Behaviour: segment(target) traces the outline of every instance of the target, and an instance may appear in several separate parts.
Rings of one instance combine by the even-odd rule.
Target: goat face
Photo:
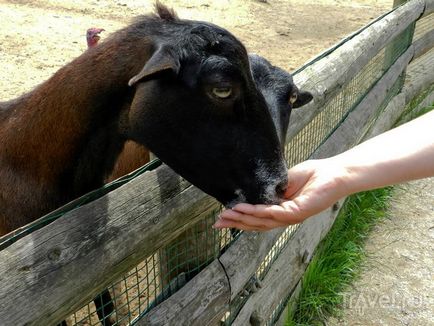
[[[254,203],[277,203],[287,183],[287,173],[278,136],[264,97],[255,85],[251,72],[246,50],[238,40],[226,31],[214,25],[189,21],[178,21],[177,29],[170,31],[170,35],[156,42],[156,49],[141,71],[131,79],[129,85],[136,87],[128,118],[128,137],[146,146],[180,175],[227,206],[243,201]]]
[[[248,54],[252,72],[256,85],[264,97],[271,115],[283,150],[289,123],[290,116],[292,109],[298,108],[310,102],[313,98],[311,93],[299,90],[293,81],[291,74],[273,65],[261,56],[254,54]]]

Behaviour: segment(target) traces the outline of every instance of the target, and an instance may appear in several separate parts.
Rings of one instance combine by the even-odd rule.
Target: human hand
[[[215,228],[234,228],[251,231],[264,231],[279,227],[300,223],[307,218],[320,212],[329,207],[346,195],[349,191],[344,181],[348,172],[331,159],[323,159],[321,160],[312,160],[301,163],[288,171],[288,176],[289,180],[287,189],[284,196],[285,200],[279,205],[253,205],[244,203],[238,204],[231,209],[222,212],[219,219],[214,225]]]

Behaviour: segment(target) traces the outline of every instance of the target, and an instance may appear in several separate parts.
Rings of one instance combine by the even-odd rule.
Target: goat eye
[[[296,95],[295,93],[291,95],[289,99],[290,104],[294,104],[296,102],[297,98],[297,93]]]
[[[232,92],[232,88],[228,87],[222,87],[220,88],[213,88],[212,91],[213,95],[218,98],[225,99],[229,98],[231,96]]]

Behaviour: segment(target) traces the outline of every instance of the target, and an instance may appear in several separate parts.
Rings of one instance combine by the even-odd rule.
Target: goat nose
[[[287,180],[284,180],[277,184],[276,188],[275,188],[277,196],[281,198],[283,198],[283,196],[285,193],[287,189],[288,184]]]

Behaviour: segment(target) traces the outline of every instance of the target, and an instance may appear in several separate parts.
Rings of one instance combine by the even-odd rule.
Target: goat
[[[0,104],[0,177],[1,233],[3,234],[31,221],[72,199],[101,185],[113,169],[115,161],[126,141],[131,140],[147,147],[178,173],[225,204],[241,198],[253,203],[278,201],[276,186],[286,181],[286,171],[272,119],[263,96],[257,89],[250,71],[248,58],[244,46],[228,32],[209,23],[181,20],[165,7],[157,5],[158,14],[141,17],[133,24],[117,32],[94,48],[90,48],[35,89],[17,99]],[[257,172],[259,168],[271,177],[268,181],[260,178]],[[273,191],[265,192],[271,178]]]
[[[256,86],[266,100],[268,110],[272,117],[282,150],[283,150],[291,112],[293,108],[297,108],[306,104],[311,101],[312,96],[309,92],[301,91],[296,87],[290,74],[278,67],[273,66],[264,58],[258,55],[249,54],[249,59],[251,70]],[[113,172],[109,178],[110,181],[132,171],[149,162],[149,151],[144,147],[139,144],[129,141],[125,145],[118,159]],[[167,270],[164,279],[169,280],[173,279],[180,273],[185,273],[185,280],[188,281],[197,273],[195,268],[193,273],[189,264],[172,271]],[[115,291],[116,302],[114,304],[118,307],[124,307],[125,305],[123,294],[126,290],[121,288],[120,283],[111,288]],[[112,302],[103,300],[110,300],[110,294],[105,292],[102,295],[103,304],[101,306],[113,308],[105,310],[105,316],[110,316],[114,307]],[[115,312],[119,317],[128,314],[120,308]],[[189,257],[182,257],[187,261]],[[234,234],[234,229],[230,232]]]
[[[76,197],[102,185],[114,169],[116,160],[127,140],[147,147],[182,176],[226,205],[231,206],[240,201],[271,203],[278,202],[287,181],[285,164],[276,131],[264,97],[255,86],[245,48],[236,38],[224,29],[208,23],[179,19],[172,11],[157,2],[157,15],[142,16],[129,26],[117,32],[96,47],[92,47],[33,90],[17,99],[0,104],[0,216],[0,235],[7,233],[43,215]]]

